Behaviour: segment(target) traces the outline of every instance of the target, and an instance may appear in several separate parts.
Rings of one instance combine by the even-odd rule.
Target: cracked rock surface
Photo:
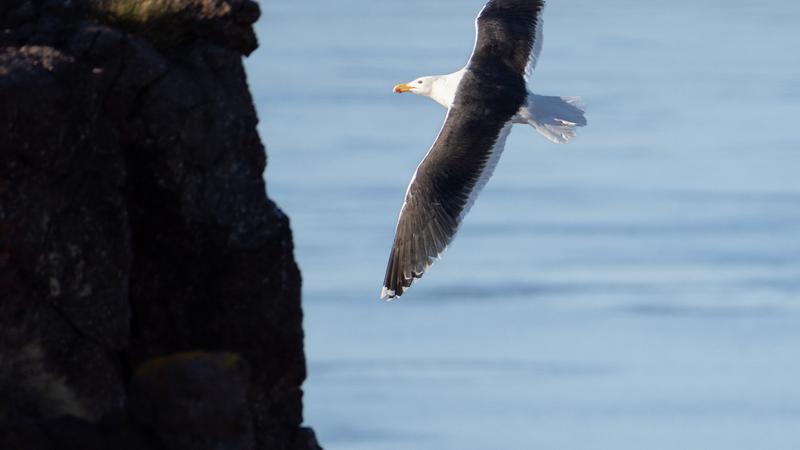
[[[265,153],[256,130],[257,119],[240,59],[257,47],[251,25],[258,17],[258,4],[248,0],[4,0],[0,5],[0,449],[117,449],[318,450],[312,431],[302,428],[301,384],[305,377],[299,271],[294,261],[292,237],[287,217],[266,197],[264,181]]]

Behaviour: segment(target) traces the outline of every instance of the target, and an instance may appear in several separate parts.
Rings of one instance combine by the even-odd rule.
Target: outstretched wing
[[[468,211],[480,191],[491,175],[503,149],[511,124],[470,124],[458,121],[458,115],[451,111],[437,141],[417,169],[408,188],[398,221],[380,298],[392,298],[400,295],[432,265],[454,238],[461,221]]]
[[[495,58],[500,57],[507,66],[527,79],[534,69],[542,48],[542,33],[543,23],[542,14],[545,4],[544,0],[491,0],[484,7],[476,20],[477,35],[476,42],[471,61],[479,60],[486,57]]]

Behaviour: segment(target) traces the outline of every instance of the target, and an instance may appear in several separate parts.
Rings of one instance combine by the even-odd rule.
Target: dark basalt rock
[[[305,376],[300,307],[300,275],[293,258],[293,243],[287,217],[266,197],[264,182],[265,152],[256,130],[257,119],[240,58],[257,46],[251,25],[258,17],[258,5],[248,0],[4,0],[0,5],[0,449],[317,449],[312,431],[302,428],[301,384]]]
[[[155,358],[144,363],[135,370],[130,395],[131,412],[137,420],[155,430],[160,439],[169,448],[222,448],[234,450],[249,450],[255,448],[252,417],[248,404],[250,372],[245,361],[235,354],[194,352]]]

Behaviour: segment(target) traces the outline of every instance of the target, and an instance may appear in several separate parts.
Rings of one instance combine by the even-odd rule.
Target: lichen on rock
[[[256,35],[250,26],[259,18],[260,12],[257,3],[247,0],[74,0],[76,4],[85,9],[102,22],[134,32],[150,39],[160,46],[173,46],[198,37],[209,38],[221,45],[231,46],[245,54],[252,52],[257,46]]]

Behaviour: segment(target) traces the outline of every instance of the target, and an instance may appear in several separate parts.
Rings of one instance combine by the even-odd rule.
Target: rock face
[[[318,448],[312,432],[302,427],[301,384],[305,377],[299,273],[293,258],[293,244],[287,217],[266,197],[263,179],[265,153],[256,130],[257,119],[240,59],[257,47],[251,24],[258,18],[258,5],[248,0],[4,0],[0,5],[0,449],[184,449],[301,450]]]

